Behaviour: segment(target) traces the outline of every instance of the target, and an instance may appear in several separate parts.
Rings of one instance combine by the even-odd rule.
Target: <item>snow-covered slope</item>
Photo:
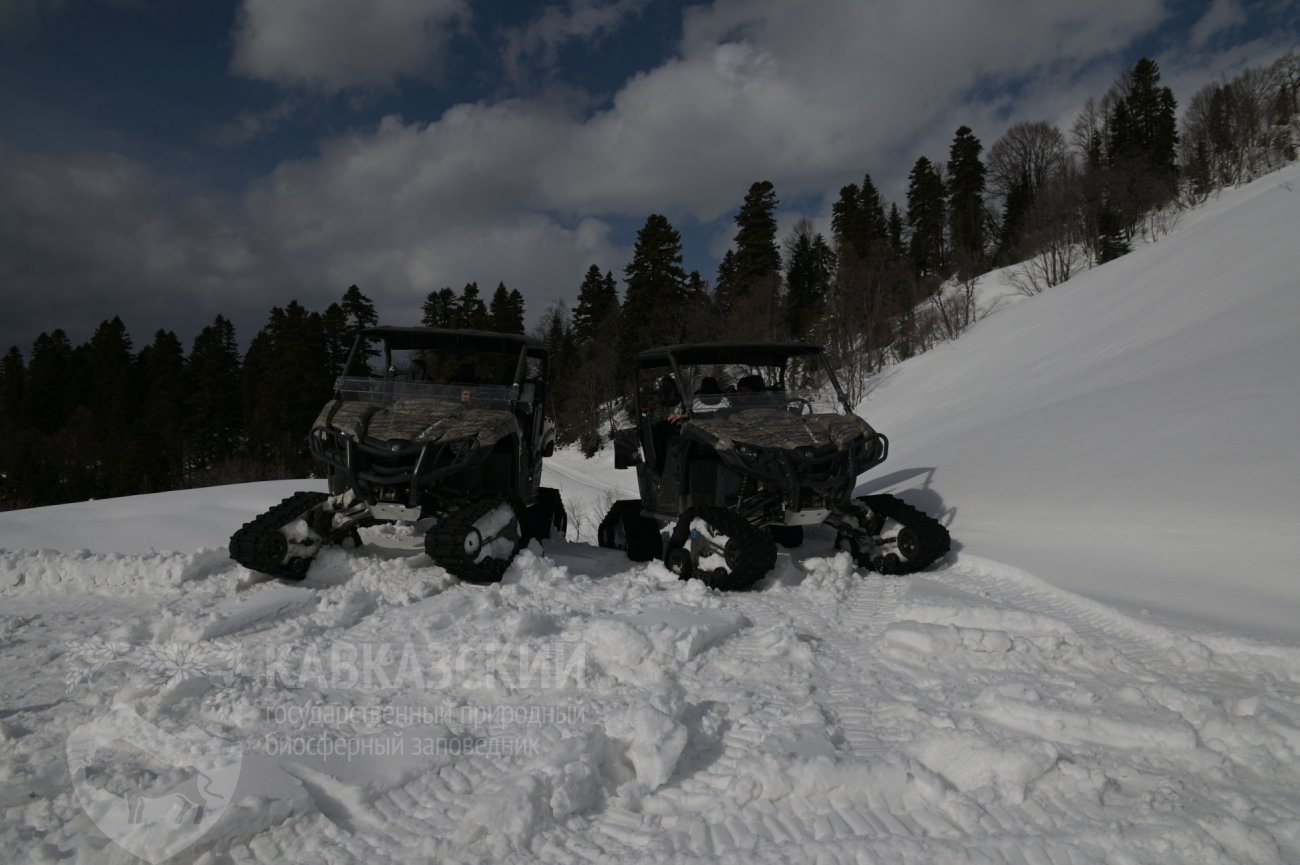
[[[720,595],[590,544],[607,503],[631,493],[633,475],[568,451],[547,465],[572,514],[571,538],[524,551],[498,587],[463,586],[430,561],[408,528],[367,529],[361,552],[326,551],[302,586],[263,581],[227,560],[222,544],[236,526],[302,484],[247,485],[0,514],[0,858],[21,862],[86,862],[315,863],[496,862],[1287,863],[1300,861],[1300,575],[1293,546],[1300,327],[1299,168],[1225,194],[1162,241],[986,319],[958,342],[891,370],[861,409],[895,444],[890,460],[862,489],[892,489],[949,521],[959,548],[942,567],[906,580],[859,574],[818,529],[754,592]]]
[[[860,411],[895,442],[884,474],[867,485],[922,489],[904,496],[933,510],[949,510],[954,537],[968,550],[1022,567],[1061,586],[1131,609],[1144,608],[1253,633],[1300,640],[1300,296],[1300,170],[1293,168],[1230,192],[1191,215],[1184,229],[984,320],[958,340],[893,369]]]

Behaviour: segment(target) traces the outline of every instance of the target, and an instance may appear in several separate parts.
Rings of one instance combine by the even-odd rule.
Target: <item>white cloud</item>
[[[240,75],[284,85],[314,87],[331,94],[352,88],[381,87],[404,77],[420,77],[435,69],[450,32],[467,22],[471,14],[466,0],[243,0],[238,14],[232,67]]]
[[[735,226],[710,221],[738,205],[753,180],[770,179],[784,202],[801,201],[825,230],[830,197],[868,171],[886,197],[901,202],[910,165],[921,155],[943,162],[956,126],[967,123],[988,148],[1013,121],[1045,119],[1067,130],[1080,105],[1136,60],[1131,45],[1169,23],[1163,0],[1099,0],[1095,3],[911,0],[906,2],[723,0],[688,11],[679,50],[657,67],[627,80],[600,110],[545,98],[459,104],[435,119],[390,118],[322,140],[316,156],[284,163],[235,202],[163,194],[164,182],[138,166],[118,161],[0,162],[0,191],[11,204],[0,262],[36,275],[7,272],[5,284],[96,320],[120,310],[116,295],[130,285],[142,315],[163,316],[178,285],[211,288],[213,306],[259,326],[268,308],[294,297],[319,309],[355,282],[375,299],[389,322],[411,321],[428,290],[475,281],[486,291],[502,280],[526,294],[530,318],[561,297],[571,301],[589,264],[621,274],[631,238],[615,235],[611,225],[639,224],[650,212],[666,213],[687,235],[687,259],[724,250]],[[277,32],[291,45],[266,77],[336,88],[386,81],[420,67],[458,5],[387,1],[375,7],[382,21],[414,23],[384,51],[363,50],[381,26],[345,50],[330,41],[345,39],[337,16],[316,24],[329,38],[292,30],[309,24],[305,0],[247,0],[240,50],[268,50]],[[1214,52],[1181,47],[1158,59],[1180,102],[1220,71],[1271,60],[1293,34],[1283,33]],[[542,46],[595,25],[574,23],[535,37]],[[788,204],[781,211],[783,232],[798,216]]]
[[[1247,19],[1245,10],[1237,0],[1214,0],[1203,16],[1199,19],[1190,32],[1189,41],[1192,46],[1198,48],[1203,46],[1214,36],[1237,27],[1245,23]]]

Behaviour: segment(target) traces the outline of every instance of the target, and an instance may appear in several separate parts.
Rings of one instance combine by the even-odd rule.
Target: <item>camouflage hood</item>
[[[831,414],[797,415],[783,409],[763,408],[751,408],[719,416],[697,415],[687,425],[703,435],[717,448],[726,448],[741,444],[782,449],[789,449],[810,447],[818,448],[831,444],[840,449],[859,436],[870,436],[875,433],[866,422],[854,415]]]
[[[467,407],[447,400],[412,397],[397,399],[392,405],[369,402],[333,400],[326,405],[315,422],[313,429],[331,428],[356,439],[369,438],[384,441],[398,440],[412,442],[450,441],[474,436],[480,446],[490,447],[507,436],[521,436],[517,419],[508,411]]]

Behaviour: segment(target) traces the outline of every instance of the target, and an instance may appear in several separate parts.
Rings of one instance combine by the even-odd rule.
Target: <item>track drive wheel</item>
[[[465,582],[483,584],[498,582],[522,545],[524,534],[520,519],[524,509],[515,502],[493,496],[473,500],[451,511],[425,535],[425,550],[434,561]]]
[[[669,541],[665,558],[666,567],[683,579],[697,578],[712,588],[723,590],[739,590],[749,588],[771,570],[776,560],[776,545],[767,531],[755,527],[735,512],[717,506],[688,510],[681,515]]]
[[[941,523],[894,496],[888,494],[860,497],[856,501],[861,511],[853,518],[856,528],[841,528],[836,541],[837,548],[847,550],[858,564],[885,575],[904,575],[924,570],[947,553],[951,545],[950,533]]]
[[[262,514],[245,524],[231,536],[229,550],[232,559],[250,570],[292,581],[301,581],[307,574],[311,562],[320,549],[323,540],[313,529],[316,509],[329,498],[328,494],[313,492],[297,492]]]

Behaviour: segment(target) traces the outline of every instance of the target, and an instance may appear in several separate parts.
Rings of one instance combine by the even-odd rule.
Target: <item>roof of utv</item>
[[[677,363],[692,364],[747,364],[759,366],[775,366],[783,364],[790,357],[818,354],[822,351],[821,347],[804,343],[760,343],[716,342],[712,343],[695,343],[656,347],[642,351],[636,356],[639,369],[666,364],[670,355]]]
[[[520,334],[499,333],[485,330],[418,327],[377,326],[364,329],[361,335],[382,338],[393,348],[400,350],[425,349],[440,349],[450,351],[481,351],[517,354],[521,347],[527,347],[530,354],[546,353],[546,344],[539,340]]]

